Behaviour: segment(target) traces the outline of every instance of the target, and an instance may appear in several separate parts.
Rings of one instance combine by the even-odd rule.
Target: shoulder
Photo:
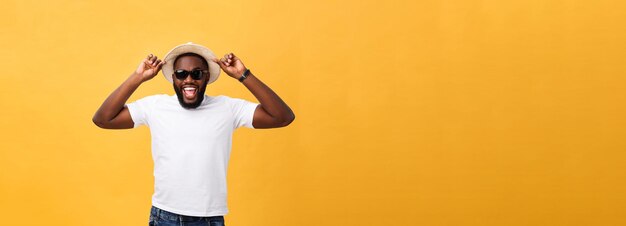
[[[132,104],[136,103],[142,105],[152,105],[159,102],[168,100],[171,97],[165,94],[157,94],[155,95],[151,95],[143,97],[131,103]]]
[[[239,98],[237,98],[223,95],[219,95],[212,98],[218,103],[228,105],[232,107],[236,107],[243,104],[247,103],[249,101]]]
[[[222,95],[215,97],[215,98],[220,105],[223,105],[229,107],[232,111],[236,113],[239,112],[250,112],[254,113],[254,112],[257,107],[258,103],[252,102],[249,101],[241,98],[236,98],[223,95]]]
[[[216,102],[218,102],[222,104],[232,104],[236,102],[239,99],[223,95],[218,95],[211,98]]]
[[[224,95],[218,95],[211,98],[215,98],[213,99],[220,101],[228,101],[234,98]]]
[[[140,100],[153,101],[157,101],[169,99],[172,96],[170,96],[166,94],[154,94],[156,95],[152,95],[146,96],[140,99]]]

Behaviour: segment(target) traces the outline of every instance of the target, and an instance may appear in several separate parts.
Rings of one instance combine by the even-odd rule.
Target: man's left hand
[[[246,70],[246,68],[240,59],[232,53],[229,53],[219,60],[215,59],[212,60],[219,65],[223,71],[233,78],[238,79],[241,77]]]

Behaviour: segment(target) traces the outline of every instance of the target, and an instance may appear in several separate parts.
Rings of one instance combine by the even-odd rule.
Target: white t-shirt
[[[232,141],[232,134],[235,129],[243,126],[253,128],[252,123],[253,117],[257,104],[240,99],[223,96],[205,96],[201,105],[195,109],[185,109],[179,103],[176,95],[153,95],[141,99],[127,105],[135,127],[142,125],[149,126],[152,139],[152,154],[154,165],[155,188],[152,198],[152,205],[163,210],[183,215],[194,216],[215,216],[224,215],[228,212],[226,194],[226,175]]]

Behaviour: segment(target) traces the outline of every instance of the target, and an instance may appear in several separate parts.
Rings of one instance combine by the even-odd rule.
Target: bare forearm
[[[260,103],[254,113],[253,126],[256,128],[274,128],[287,126],[296,118],[293,112],[289,107],[278,95],[262,82],[257,77],[250,73],[243,81],[243,83],[257,99]],[[247,70],[242,61],[232,53],[228,53],[222,59],[213,59],[213,62],[217,63],[223,71],[227,73],[231,77],[235,79],[240,79],[241,77]]]
[[[141,76],[133,74],[114,91],[110,94],[97,111],[93,117],[93,120],[96,124],[110,121],[116,117],[123,108],[126,102],[132,94],[139,86],[142,82]]]
[[[288,123],[292,121],[295,117],[293,112],[287,104],[270,88],[261,81],[255,76],[251,72],[243,82],[243,83],[249,90],[257,99],[264,110],[276,120],[284,123]]]

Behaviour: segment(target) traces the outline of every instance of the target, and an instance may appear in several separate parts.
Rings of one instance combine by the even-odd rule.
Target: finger
[[[159,60],[158,58],[153,64],[154,66],[158,66],[161,62],[160,58]]]
[[[218,64],[218,66],[221,61],[217,58],[213,58],[212,60],[211,58],[211,61]]]
[[[233,53],[231,53],[232,60],[235,61],[239,60],[239,58]]]
[[[143,65],[149,65],[150,59],[152,56],[152,54],[149,54],[142,62]]]
[[[227,58],[222,58],[221,61],[226,67],[227,65],[228,67],[229,63],[226,59]]]
[[[216,63],[217,63],[219,67],[223,69],[224,67],[224,66],[221,60],[219,60],[216,58],[212,59],[212,61]]]
[[[221,68],[224,69],[227,67],[228,67],[228,65],[222,61],[219,62]]]
[[[232,52],[228,54],[229,56],[229,63],[231,64],[235,64],[233,63],[241,60]]]
[[[160,61],[157,65],[156,68],[157,66],[157,72],[161,70],[162,66],[166,63],[164,61]]]

